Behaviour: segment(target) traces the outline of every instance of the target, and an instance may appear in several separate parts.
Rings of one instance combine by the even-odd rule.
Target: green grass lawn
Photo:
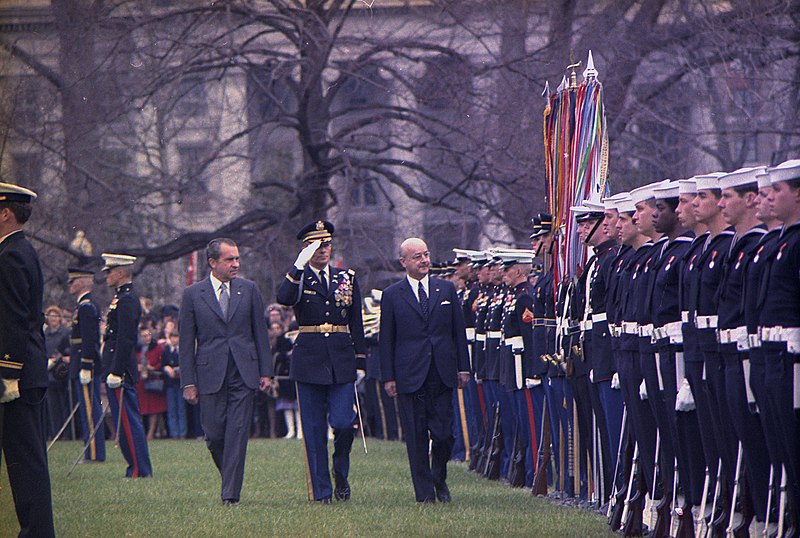
[[[107,536],[159,537],[164,536],[537,536],[562,537],[610,536],[604,517],[581,510],[556,506],[548,501],[531,497],[529,491],[513,490],[497,482],[490,482],[469,472],[465,464],[450,464],[448,482],[454,499],[451,504],[420,505],[415,502],[403,443],[369,440],[369,455],[365,455],[357,438],[353,450],[350,481],[354,495],[349,502],[325,506],[307,502],[301,441],[260,439],[249,442],[245,481],[239,508],[221,507],[219,477],[203,442],[161,440],[149,443],[155,478],[124,480],[124,462],[119,451],[107,444],[109,460],[105,464],[79,465],[70,477],[65,476],[81,448],[78,442],[58,442],[49,453],[56,531],[59,537]],[[5,469],[0,474],[0,537],[15,536],[18,530]]]

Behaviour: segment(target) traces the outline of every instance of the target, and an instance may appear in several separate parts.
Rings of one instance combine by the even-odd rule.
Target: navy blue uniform
[[[101,374],[99,322],[100,318],[99,309],[92,299],[90,292],[85,292],[78,300],[73,314],[70,341],[70,349],[71,359],[69,372],[74,394],[78,395],[78,399],[80,406],[78,411],[84,443],[90,444],[85,453],[85,459],[93,461],[105,461],[105,434],[102,413],[100,385],[102,381]],[[91,373],[91,382],[87,385],[82,385],[79,380],[80,370],[85,370]],[[92,431],[97,428],[94,438],[89,442]]]
[[[43,290],[43,277],[38,255],[21,230],[4,238],[0,244],[0,356],[0,379],[18,379],[20,396],[11,402],[0,404],[3,426],[0,440],[5,458],[21,536],[54,536],[50,483],[45,442],[45,394],[48,382],[43,330],[44,318],[42,312]]]
[[[469,461],[472,456],[471,450],[472,445],[476,445],[479,438],[481,413],[475,379],[471,377],[467,385],[462,389],[455,389],[453,396],[453,405],[455,417],[453,427],[454,443],[451,458],[457,461]],[[478,288],[476,284],[467,283],[465,288],[458,290],[458,295],[465,321],[468,348],[470,355],[470,368],[473,368],[472,357],[474,343],[475,327],[474,314],[471,307],[478,295]]]
[[[152,469],[135,386],[139,377],[136,358],[136,347],[141,310],[140,301],[130,282],[117,288],[108,312],[102,357],[102,374],[104,379],[109,373],[123,378],[122,387],[107,390],[113,420],[115,424],[121,424],[120,447],[128,465],[125,477],[135,478],[152,476]],[[122,413],[121,422],[117,417]]]
[[[290,368],[290,378],[297,382],[297,393],[302,423],[310,486],[308,494],[310,500],[329,500],[333,492],[328,468],[327,423],[334,429],[333,469],[337,486],[348,483],[349,467],[349,456],[355,433],[354,384],[357,369],[365,369],[366,345],[363,328],[360,291],[354,271],[330,267],[330,281],[327,289],[309,266],[302,270],[293,267],[277,290],[277,301],[281,304],[293,307],[300,331],[294,343]]]

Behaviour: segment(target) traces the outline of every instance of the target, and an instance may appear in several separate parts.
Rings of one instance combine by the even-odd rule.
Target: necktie
[[[326,272],[327,271],[323,270],[319,272],[320,278],[320,280],[323,288],[327,293],[328,289],[328,288],[326,276]]]
[[[221,309],[224,317],[227,318],[228,309],[230,296],[229,295],[227,287],[227,283],[222,283],[220,287],[220,291],[219,300]]]
[[[429,311],[429,300],[422,282],[420,282],[418,288],[418,296],[423,315],[426,320],[428,319]]]

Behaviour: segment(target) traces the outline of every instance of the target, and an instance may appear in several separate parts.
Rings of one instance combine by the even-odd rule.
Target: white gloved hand
[[[621,387],[618,373],[614,373],[614,374],[611,381],[611,388],[615,390],[620,390]]]
[[[695,403],[689,382],[685,377],[681,383],[676,398],[675,410],[679,412],[688,412],[696,409]]]
[[[18,379],[1,379],[4,386],[4,391],[2,397],[0,397],[0,403],[7,403],[19,398],[20,394],[19,392]]]
[[[318,248],[321,246],[322,242],[319,240],[315,240],[303,249],[299,254],[295,262],[294,263],[294,267],[302,270],[312,257]]]
[[[123,379],[119,376],[112,374],[108,374],[106,381],[108,388],[114,389],[119,388],[122,384]]]
[[[532,378],[526,378],[525,381],[525,386],[528,390],[535,387],[541,385],[542,381],[540,379]]]
[[[590,369],[589,374],[589,378],[590,382],[594,383],[593,374],[593,369]]]
[[[358,385],[365,377],[365,371],[361,369],[357,369],[356,372],[357,378],[355,384]]]
[[[82,369],[79,374],[80,383],[83,385],[86,385],[90,383],[92,379],[92,372],[89,370]]]
[[[50,371],[54,366],[56,362],[56,359],[54,358],[49,358],[48,361],[47,370]]]
[[[647,397],[647,393],[646,384],[644,380],[643,380],[640,386],[639,391],[640,399],[642,400],[646,400],[648,396]]]

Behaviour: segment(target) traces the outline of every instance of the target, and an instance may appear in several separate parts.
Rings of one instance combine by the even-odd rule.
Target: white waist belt
[[[592,314],[591,316],[592,320],[591,318],[592,323],[598,323],[602,322],[607,321],[607,313],[605,312],[600,312],[602,313]]]
[[[663,329],[666,337],[669,337],[670,343],[677,344],[683,344],[683,338],[682,327],[683,321],[674,321],[676,322],[671,322],[664,325]]]
[[[496,339],[500,339],[502,335],[502,331],[487,331],[485,335],[489,338]]]
[[[753,349],[761,347],[761,339],[758,333],[753,334],[748,332],[747,336],[748,344],[749,349]]]
[[[486,338],[486,334],[482,333],[476,333],[475,337],[476,341],[483,342],[485,342]]]
[[[684,323],[688,323],[690,318],[689,313],[689,311],[682,311],[681,314],[681,321]]]
[[[625,334],[638,335],[638,326],[636,322],[632,322],[622,321],[622,332]]]
[[[580,321],[579,326],[580,324],[580,329],[583,331],[591,330],[593,325],[593,320],[589,319],[587,320]]]
[[[749,349],[750,345],[748,339],[747,329],[745,326],[742,326],[731,329],[718,329],[718,339],[720,344],[728,344],[735,343],[737,346],[737,350],[742,351]]]
[[[475,328],[466,328],[466,337],[468,341],[474,341],[475,339]]]
[[[762,342],[785,342],[787,345],[787,352],[795,354],[800,354],[800,327],[760,327],[760,335]]]
[[[638,328],[638,335],[641,337],[652,337],[653,335],[653,326],[652,324],[648,324],[646,325],[639,325]]]
[[[710,329],[717,328],[718,320],[718,315],[709,315],[707,316],[695,316],[695,325],[700,329]]]

